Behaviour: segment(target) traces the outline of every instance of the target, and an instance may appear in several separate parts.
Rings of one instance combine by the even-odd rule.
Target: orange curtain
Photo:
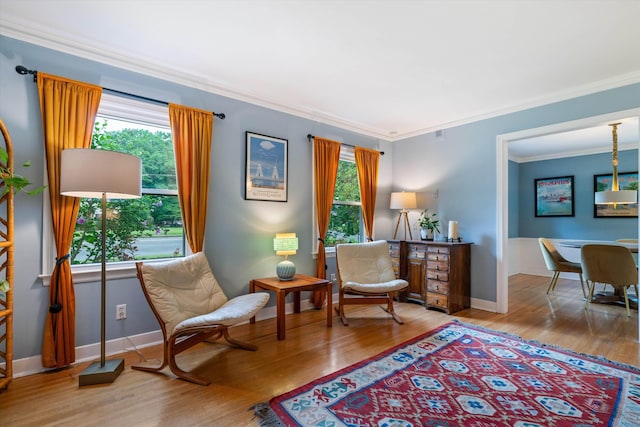
[[[316,277],[326,279],[326,264],[324,240],[328,229],[331,211],[333,202],[336,179],[340,156],[340,150],[341,144],[338,142],[318,137],[314,137],[314,166],[315,188],[315,198],[317,210],[317,217],[319,236],[316,270]],[[322,308],[326,296],[324,291],[316,290],[313,294],[311,300],[316,308]]]
[[[378,169],[380,154],[378,151],[360,147],[355,147],[355,157],[359,183],[362,208],[366,236],[369,241],[373,241],[373,222],[375,210],[378,176]]]
[[[178,194],[186,237],[193,254],[203,250],[206,221],[210,167],[210,156],[213,125],[213,113],[188,107],[173,104],[169,104],[169,114],[175,154],[178,186]]]
[[[49,294],[49,311],[46,316],[43,340],[42,359],[43,367],[62,367],[72,364],[75,360],[75,298],[68,252],[71,246],[80,199],[60,195],[60,172],[61,153],[63,149],[78,148],[90,148],[93,128],[102,92],[100,87],[37,72],[37,80],[44,131],[44,141],[53,229],[56,248],[56,265],[51,275]]]

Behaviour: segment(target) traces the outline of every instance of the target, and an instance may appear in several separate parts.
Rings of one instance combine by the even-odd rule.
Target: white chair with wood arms
[[[387,304],[385,309],[397,323],[403,324],[402,320],[394,311],[393,299],[394,293],[404,289],[408,286],[408,281],[397,279],[394,271],[388,243],[384,240],[365,243],[343,244],[336,245],[336,262],[339,284],[339,303],[336,310],[339,314],[344,325],[349,326],[344,310],[344,305],[361,304]]]
[[[616,245],[594,244],[583,245],[581,252],[581,263],[583,271],[589,287],[589,292],[585,306],[585,310],[592,301],[596,283],[608,284],[614,287],[616,293],[623,295],[626,308],[627,316],[630,317],[629,301],[628,296],[628,287],[634,286],[636,295],[638,295],[638,270],[630,250],[628,248]]]
[[[569,261],[560,254],[550,240],[545,238],[539,238],[538,240],[547,269],[554,272],[546,293],[554,290],[561,272],[577,273],[579,276],[582,288],[583,296],[587,298],[587,291],[586,291],[582,273],[582,267],[580,263]]]
[[[156,263],[136,263],[138,276],[144,294],[161,327],[163,335],[163,359],[160,366],[134,365],[133,369],[155,372],[160,371],[168,364],[172,372],[180,378],[202,385],[208,385],[210,381],[206,378],[180,369],[176,363],[175,356],[187,349],[205,340],[211,341],[221,337],[234,346],[249,350],[256,350],[257,346],[232,339],[229,335],[228,327],[250,320],[269,301],[268,293],[252,293],[228,299],[214,277],[204,253],[200,252],[180,259]]]

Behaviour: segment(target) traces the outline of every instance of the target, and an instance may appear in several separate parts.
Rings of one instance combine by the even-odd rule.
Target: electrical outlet
[[[121,320],[126,318],[127,317],[126,312],[126,304],[118,304],[120,305],[116,305],[116,320]]]
[[[336,274],[334,273],[332,273],[330,277],[331,277],[331,280],[334,284],[336,281]]]

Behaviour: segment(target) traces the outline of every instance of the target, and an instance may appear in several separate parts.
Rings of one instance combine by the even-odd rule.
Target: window
[[[359,186],[355,160],[352,147],[341,146],[340,160],[336,180],[335,190],[328,231],[325,240],[325,248],[333,248],[336,244],[343,243],[355,243],[363,241],[363,225]]]
[[[107,200],[107,217],[106,254],[110,277],[126,277],[135,275],[133,261],[185,256],[185,238],[177,194],[177,185],[174,156],[167,107],[103,93],[92,139],[92,148],[118,151],[136,155],[142,159],[142,195],[141,199]],[[82,198],[70,253],[71,263],[75,281],[91,281],[97,279],[94,273],[100,271],[101,252],[100,238],[101,226],[101,200]],[[51,232],[48,254],[44,249],[43,278],[45,282],[53,269],[52,261],[55,257],[55,249]],[[46,212],[44,218],[50,222],[50,214]],[[47,194],[45,205],[50,210]]]

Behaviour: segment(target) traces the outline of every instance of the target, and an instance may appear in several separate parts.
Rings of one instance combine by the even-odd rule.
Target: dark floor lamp
[[[139,158],[131,155],[112,151],[85,149],[69,149],[62,151],[61,162],[60,193],[65,196],[95,198],[102,198],[101,224],[102,222],[101,241],[101,355],[100,362],[94,362],[79,375],[79,386],[108,383],[112,383],[124,369],[124,359],[105,360],[105,316],[106,286],[106,198],[122,199],[129,198],[138,198],[141,194],[141,162]]]

